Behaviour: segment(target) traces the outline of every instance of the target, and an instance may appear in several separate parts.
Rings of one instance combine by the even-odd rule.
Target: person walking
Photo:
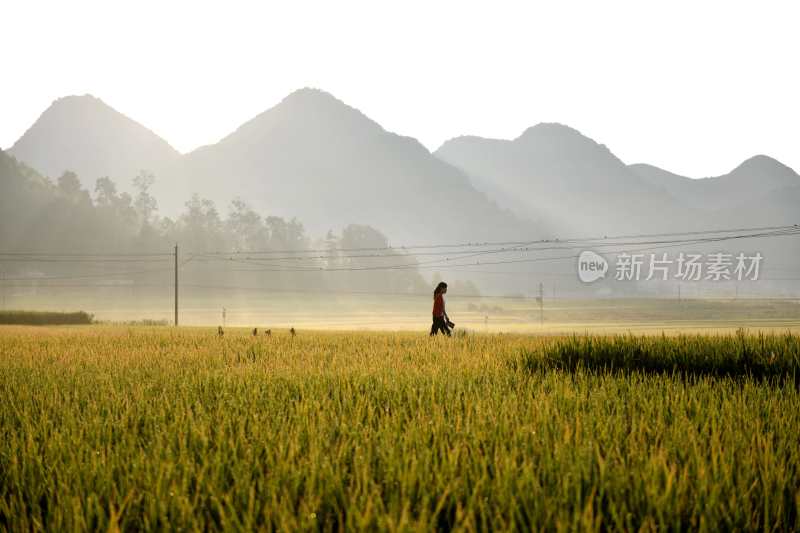
[[[447,291],[447,284],[444,282],[440,282],[436,287],[433,294],[433,321],[430,333],[430,336],[434,336],[440,331],[449,336],[451,336],[450,328],[452,325],[445,309],[444,295]]]

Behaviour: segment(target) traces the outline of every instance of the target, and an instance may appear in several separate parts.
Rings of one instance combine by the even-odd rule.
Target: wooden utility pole
[[[174,249],[174,324],[177,328],[179,322],[178,317],[178,295],[179,297],[178,288],[178,245],[176,242]]]

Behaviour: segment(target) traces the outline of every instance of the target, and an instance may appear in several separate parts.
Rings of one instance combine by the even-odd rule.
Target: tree
[[[380,231],[370,226],[351,224],[342,230],[341,247],[343,249],[341,263],[353,269],[346,277],[350,284],[377,290],[386,290],[400,292],[416,292],[427,287],[416,267],[417,262],[415,257],[388,249],[388,238]]]
[[[117,197],[117,190],[116,185],[108,176],[97,179],[95,186],[95,201],[97,206],[107,208],[111,207],[115,204]]]
[[[342,248],[388,248],[388,238],[376,229],[366,225],[350,224],[342,232],[341,244]]]
[[[93,206],[89,193],[81,187],[81,183],[78,177],[74,172],[66,171],[57,179],[57,188],[66,202],[64,205],[64,209],[72,209],[76,211],[73,214],[73,220],[81,219],[91,215],[90,212]]]
[[[191,200],[186,203],[187,212],[180,217],[179,234],[181,242],[190,250],[197,251],[219,251],[227,248],[222,223],[213,201],[201,198],[195,193]]]
[[[269,233],[263,222],[261,216],[253,210],[241,198],[237,198],[232,201],[227,222],[226,223],[227,229],[231,236],[233,247],[240,250],[255,250],[267,248],[269,243]]]
[[[270,241],[270,248],[277,249],[299,250],[306,247],[305,231],[303,226],[297,219],[293,219],[288,222],[282,218],[275,216],[268,216],[265,221],[266,226],[269,231]]]
[[[58,190],[65,196],[70,197],[74,197],[82,192],[80,180],[74,172],[70,171],[66,171],[58,178],[57,183]]]
[[[95,244],[106,249],[110,249],[126,243],[126,239],[135,234],[137,214],[133,207],[130,195],[126,193],[118,194],[116,184],[108,177],[101,177],[95,183],[95,212],[97,219],[97,228],[100,240]]]
[[[134,178],[133,183],[138,192],[134,202],[134,206],[143,224],[150,224],[153,220],[154,216],[158,209],[157,202],[155,198],[150,194],[149,190],[155,182],[155,174],[146,170],[141,170],[139,174]]]

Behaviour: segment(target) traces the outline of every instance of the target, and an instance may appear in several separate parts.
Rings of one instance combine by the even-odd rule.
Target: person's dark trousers
[[[444,317],[433,317],[433,323],[431,328],[430,335],[432,336],[436,335],[440,331],[441,331],[448,336],[451,336],[451,332],[447,325]]]

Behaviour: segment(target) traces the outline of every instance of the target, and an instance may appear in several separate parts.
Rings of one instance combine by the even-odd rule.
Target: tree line
[[[150,193],[156,177],[148,171],[142,171],[133,179],[134,193],[121,192],[111,177],[97,178],[93,191],[85,190],[75,172],[65,172],[54,181],[46,177],[0,150],[0,252],[66,254],[73,256],[84,254],[132,254],[130,261],[106,262],[50,260],[29,261],[33,256],[20,255],[0,257],[5,278],[44,279],[59,275],[97,274],[96,279],[141,268],[144,272],[131,277],[142,284],[164,276],[146,273],[148,263],[169,265],[169,257],[147,259],[147,254],[168,254],[176,242],[180,244],[184,282],[242,285],[252,284],[318,288],[419,293],[428,290],[429,284],[415,267],[417,261],[413,256],[385,251],[378,257],[342,252],[342,248],[388,248],[388,238],[377,229],[366,225],[352,224],[317,240],[309,236],[299,220],[259,214],[242,199],[234,199],[223,216],[213,200],[195,195],[188,199],[181,214],[173,218],[159,215],[157,199]],[[253,257],[241,251],[256,251],[263,254]],[[401,265],[400,269],[383,270],[379,267]],[[326,250],[322,255],[306,251]]]

